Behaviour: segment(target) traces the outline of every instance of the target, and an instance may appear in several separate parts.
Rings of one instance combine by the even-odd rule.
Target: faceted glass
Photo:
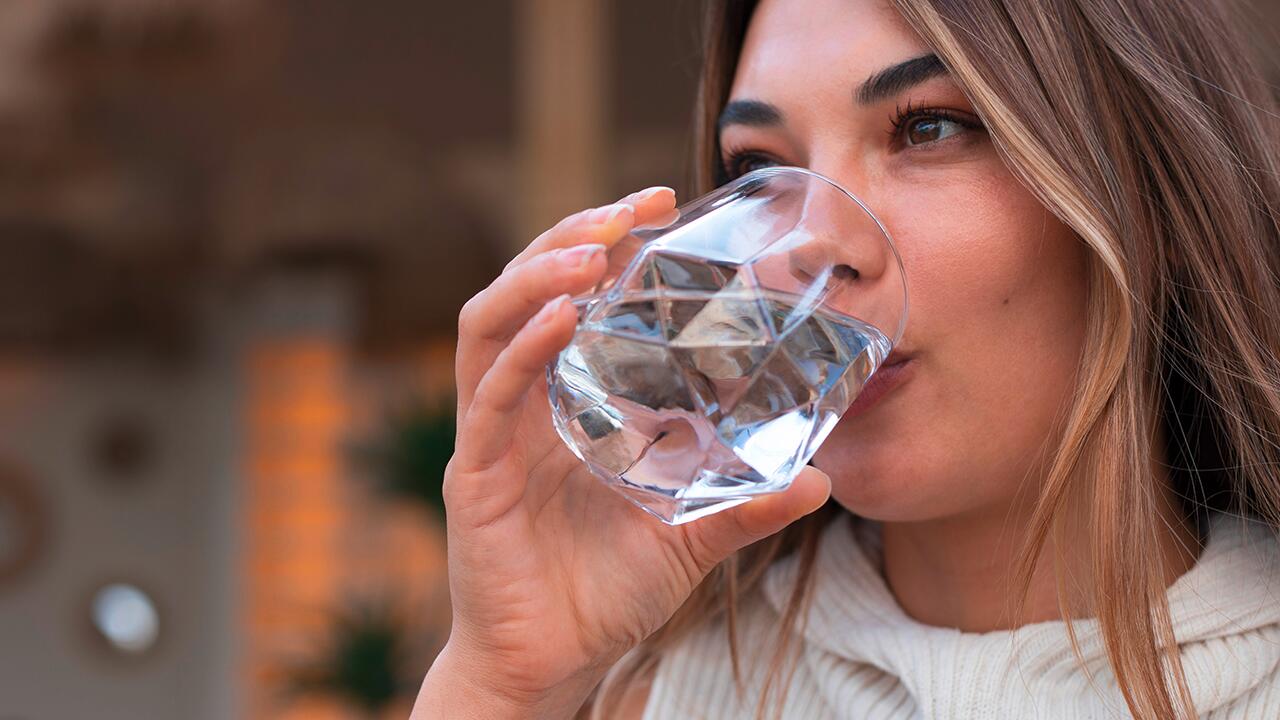
[[[663,226],[638,229],[610,250],[610,270],[595,291],[575,299],[581,318],[572,342],[547,369],[553,423],[566,444],[598,477],[643,509],[670,524],[680,524],[788,487],[900,338],[906,319],[906,284],[900,260],[887,232],[861,201],[828,178],[801,168],[775,167],[758,170],[677,209]]]

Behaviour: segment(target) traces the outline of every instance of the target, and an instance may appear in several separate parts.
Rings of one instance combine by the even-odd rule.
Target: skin
[[[763,1],[749,30],[729,99],[758,99],[780,108],[784,123],[776,127],[727,126],[721,137],[724,149],[760,151],[771,162],[804,166],[827,175],[860,195],[892,232],[909,282],[909,323],[897,351],[912,357],[911,377],[866,414],[845,417],[816,456],[816,464],[832,474],[834,498],[855,513],[884,521],[918,523],[1008,504],[1067,395],[1084,337],[1087,251],[1083,244],[1016,181],[999,157],[985,131],[921,116],[909,137],[892,137],[895,107],[945,108],[978,122],[973,108],[949,76],[937,77],[870,106],[852,102],[851,88],[887,65],[931,53],[887,6],[865,0]]]
[[[606,272],[605,249],[623,238],[633,226],[664,221],[676,204],[668,188],[650,188],[616,204],[570,216],[535,240],[487,289],[468,302],[460,317],[457,368],[459,430],[456,451],[445,474],[449,576],[453,620],[450,638],[425,678],[414,711],[414,718],[568,717],[579,708],[607,669],[627,651],[664,624],[712,568],[736,550],[770,535],[822,505],[830,495],[829,481],[823,472],[809,467],[786,492],[767,496],[693,523],[671,527],[642,512],[594,478],[555,435],[547,405],[544,367],[572,338],[577,316],[566,295],[588,291]]]
[[[1084,246],[1011,176],[984,131],[925,116],[910,120],[917,132],[891,136],[896,107],[944,108],[977,120],[972,107],[950,77],[936,77],[870,107],[852,103],[850,86],[886,66],[930,52],[890,8],[878,3],[835,0],[807,4],[804,12],[785,0],[762,3],[751,24],[730,97],[767,100],[782,111],[785,124],[774,128],[728,127],[721,137],[726,149],[757,149],[780,162],[806,166],[830,176],[860,194],[893,233],[910,285],[910,321],[898,350],[911,357],[910,377],[868,413],[843,419],[814,460],[832,476],[833,495],[841,505],[862,516],[884,521],[885,573],[900,603],[917,619],[976,631],[998,626],[1006,582],[1000,577],[1013,543],[1000,537],[1021,479],[1029,473],[1070,386],[1084,332],[1087,255]]]
[[[973,109],[952,81],[938,77],[874,106],[860,107],[852,100],[853,87],[883,68],[929,51],[889,8],[869,0],[765,0],[753,18],[731,96],[766,101],[781,109],[785,123],[771,128],[730,126],[722,137],[727,147],[746,148],[826,174],[860,194],[893,232],[910,282],[911,316],[899,351],[912,357],[903,383],[862,415],[844,418],[817,456],[784,493],[766,496],[689,524],[670,527],[641,512],[591,476],[561,443],[550,424],[543,368],[571,339],[577,314],[562,296],[588,290],[606,271],[603,251],[633,227],[666,218],[677,202],[670,189],[652,188],[606,208],[574,214],[536,239],[460,315],[457,360],[459,443],[444,480],[453,624],[449,641],[423,681],[414,718],[571,717],[612,663],[667,621],[707,573],[731,552],[776,532],[833,497],[852,512],[884,521],[885,577],[904,610],[921,621],[968,630],[999,628],[1008,599],[1008,565],[1029,506],[1017,500],[1024,475],[1032,492],[1043,477],[1039,451],[1055,434],[1054,417],[1068,397],[1084,336],[1086,249],[1012,178],[983,132],[936,124],[912,137],[932,141],[908,148],[888,135],[894,106],[943,107],[973,117]],[[1057,617],[1050,576],[1036,576],[1029,619]],[[623,717],[638,717],[646,698],[642,687],[629,697]],[[1169,562],[1172,578],[1192,562]]]
[[[937,107],[980,126],[972,105],[949,75],[937,76],[870,105],[854,102],[852,88],[887,66],[932,52],[891,6],[874,0],[764,0],[752,18],[729,99],[764,101],[779,109],[782,122],[768,126],[728,125],[720,135],[726,161],[735,153],[758,153],[741,170],[775,163],[804,166],[831,177],[861,196],[892,232],[909,282],[910,319],[897,351],[911,357],[907,379],[866,413],[844,417],[813,460],[831,476],[834,499],[853,513],[883,522],[884,571],[891,589],[908,614],[926,623],[983,632],[1019,624],[1009,619],[1013,562],[1047,468],[1046,453],[1061,438],[1061,419],[1074,388],[1085,331],[1089,249],[1012,176],[985,130],[928,114]],[[1059,618],[1051,567],[1035,576],[1024,622]],[[1188,528],[1170,512],[1173,531],[1166,540],[1170,580],[1195,560],[1177,548],[1195,546]],[[1089,585],[1083,539],[1068,548],[1068,569],[1083,588]],[[918,108],[895,137],[892,119],[899,108]]]

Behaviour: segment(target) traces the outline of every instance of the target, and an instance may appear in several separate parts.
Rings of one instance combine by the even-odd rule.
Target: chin
[[[903,522],[927,520],[963,511],[946,500],[951,494],[944,488],[934,487],[938,479],[935,474],[921,472],[929,462],[915,453],[922,448],[910,446],[919,441],[919,436],[886,431],[885,425],[862,421],[874,418],[869,416],[854,423],[841,422],[814,456],[812,464],[830,476],[832,485],[832,498],[851,513],[873,520]]]
[[[844,479],[837,480],[833,475],[832,490],[832,498],[841,506],[855,515],[872,520],[887,522],[914,522],[928,520],[947,514],[939,509],[927,507],[927,503],[918,503],[915,498],[905,497],[899,488],[878,487]]]
[[[831,477],[833,499],[854,514],[871,519],[889,521],[923,520],[948,514],[945,489],[934,487],[945,474],[927,471],[945,458],[936,457],[938,450],[924,440],[935,435],[928,431],[929,417],[918,417],[918,409],[925,406],[919,395],[921,379],[914,376],[918,371],[907,376],[907,381],[887,394],[861,415],[844,415],[813,457],[812,464]]]
[[[921,509],[916,507],[918,501],[911,483],[901,481],[903,475],[892,468],[880,468],[843,449],[823,454],[820,450],[811,463],[830,476],[832,488],[831,496],[840,505],[854,514],[871,519],[900,521],[918,519],[917,514]]]

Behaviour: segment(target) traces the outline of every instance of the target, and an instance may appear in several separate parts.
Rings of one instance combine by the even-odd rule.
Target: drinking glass
[[[900,259],[887,231],[862,201],[828,177],[797,167],[770,167],[754,171],[676,209],[661,225],[638,228],[609,250],[607,275],[593,290],[574,299],[580,318],[572,341],[547,368],[553,424],[568,447],[598,477],[648,513],[671,525],[684,523],[788,487],[901,338],[907,315],[907,287]]]

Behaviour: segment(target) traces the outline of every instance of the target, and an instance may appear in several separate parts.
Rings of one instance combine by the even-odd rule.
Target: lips
[[[887,358],[885,362],[871,377],[844,416],[856,416],[866,412],[882,398],[908,380],[913,373],[915,367],[911,357],[894,352]]]
[[[906,360],[910,359],[910,356],[895,349],[885,360],[882,367],[898,364]]]

